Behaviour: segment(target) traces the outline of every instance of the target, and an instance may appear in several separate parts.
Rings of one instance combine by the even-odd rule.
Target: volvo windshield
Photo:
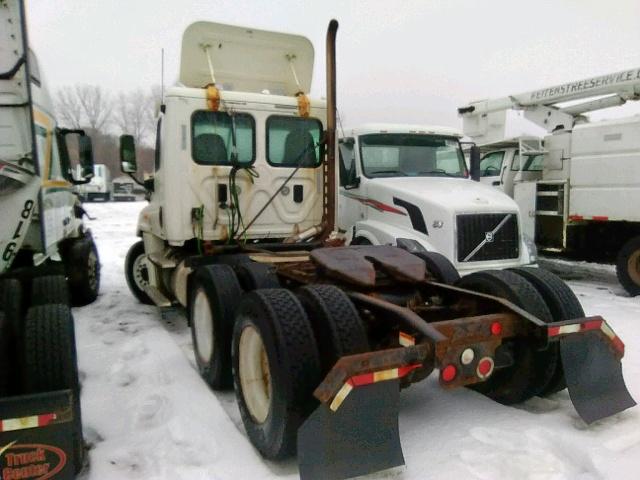
[[[464,157],[458,139],[454,137],[447,137],[419,134],[371,134],[359,136],[360,153],[364,175],[369,178],[442,176],[457,177],[467,177],[468,175]]]

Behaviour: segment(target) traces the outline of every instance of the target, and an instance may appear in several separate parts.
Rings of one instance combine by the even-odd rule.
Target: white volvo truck
[[[474,139],[484,151],[479,167],[482,180],[503,190],[514,197],[521,208],[525,231],[534,236],[539,249],[576,252],[588,258],[615,258],[618,280],[631,295],[640,295],[640,164],[640,116],[611,120],[590,122],[585,113],[622,105],[627,101],[640,99],[640,68],[637,68],[497,99],[477,101],[459,109],[464,123],[464,133]],[[549,132],[544,138],[532,137],[504,138],[509,110],[520,110],[524,118]]]
[[[452,128],[416,125],[370,124],[350,130],[348,136],[340,139],[340,184],[338,202],[338,225],[351,239],[351,244],[404,245],[408,242],[415,248],[441,254],[448,258],[462,275],[484,269],[502,269],[530,264],[536,262],[536,252],[533,240],[522,234],[520,214],[517,205],[512,198],[497,190],[471,180],[465,162],[460,142],[462,135]]]
[[[84,451],[80,410],[80,390],[77,367],[73,320],[70,305],[86,305],[97,298],[99,283],[99,265],[97,251],[90,232],[82,222],[83,211],[73,191],[74,185],[88,181],[93,171],[91,141],[82,131],[63,130],[57,127],[50,98],[36,58],[28,47],[24,6],[19,0],[0,0],[0,440],[0,470],[2,478],[71,478],[83,467]],[[74,178],[66,142],[75,136],[82,167],[82,178]]]

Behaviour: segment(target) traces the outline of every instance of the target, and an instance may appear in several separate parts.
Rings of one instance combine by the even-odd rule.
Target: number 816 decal
[[[11,240],[5,248],[2,254],[2,259],[7,262],[11,260],[13,256],[17,253],[18,245],[17,240],[24,235],[24,228],[31,215],[34,205],[34,201],[30,199],[26,201],[20,214],[20,220],[15,230]]]

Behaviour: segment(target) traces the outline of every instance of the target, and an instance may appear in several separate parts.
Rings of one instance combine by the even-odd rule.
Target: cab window
[[[501,172],[501,169],[504,157],[504,151],[500,151],[498,152],[492,152],[486,155],[481,159],[480,164],[480,173],[481,177],[488,177],[499,176]]]
[[[320,140],[322,132],[322,124],[318,119],[286,116],[272,116],[267,119],[266,125],[267,133],[267,160],[270,165],[278,167],[309,167],[313,168],[319,166],[322,159],[320,144]]]
[[[196,163],[204,165],[230,165],[237,163],[244,165],[250,165],[255,160],[255,121],[251,115],[243,113],[235,113],[231,115],[225,112],[216,112],[202,110],[194,112],[192,116],[191,132],[192,158]]]
[[[532,155],[524,156],[524,164],[521,171],[543,171],[543,163],[544,155],[542,154],[537,155]],[[515,152],[511,170],[516,171],[520,170],[520,163],[522,158],[517,151]]]

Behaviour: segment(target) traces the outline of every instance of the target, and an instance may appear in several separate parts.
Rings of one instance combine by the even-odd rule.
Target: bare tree
[[[63,125],[69,128],[81,128],[83,123],[83,108],[78,98],[75,87],[66,86],[59,89],[56,93],[55,109],[57,113],[58,118]]]
[[[88,127],[95,131],[102,131],[107,128],[112,116],[112,102],[109,94],[104,91],[101,87],[90,85],[77,85],[76,90],[79,101],[83,108],[83,113]]]
[[[111,120],[112,114],[112,104],[110,95],[98,86],[86,85],[64,86],[57,93],[57,98],[55,103],[57,113],[63,125],[73,128],[87,128],[93,131],[103,131],[107,129]]]

